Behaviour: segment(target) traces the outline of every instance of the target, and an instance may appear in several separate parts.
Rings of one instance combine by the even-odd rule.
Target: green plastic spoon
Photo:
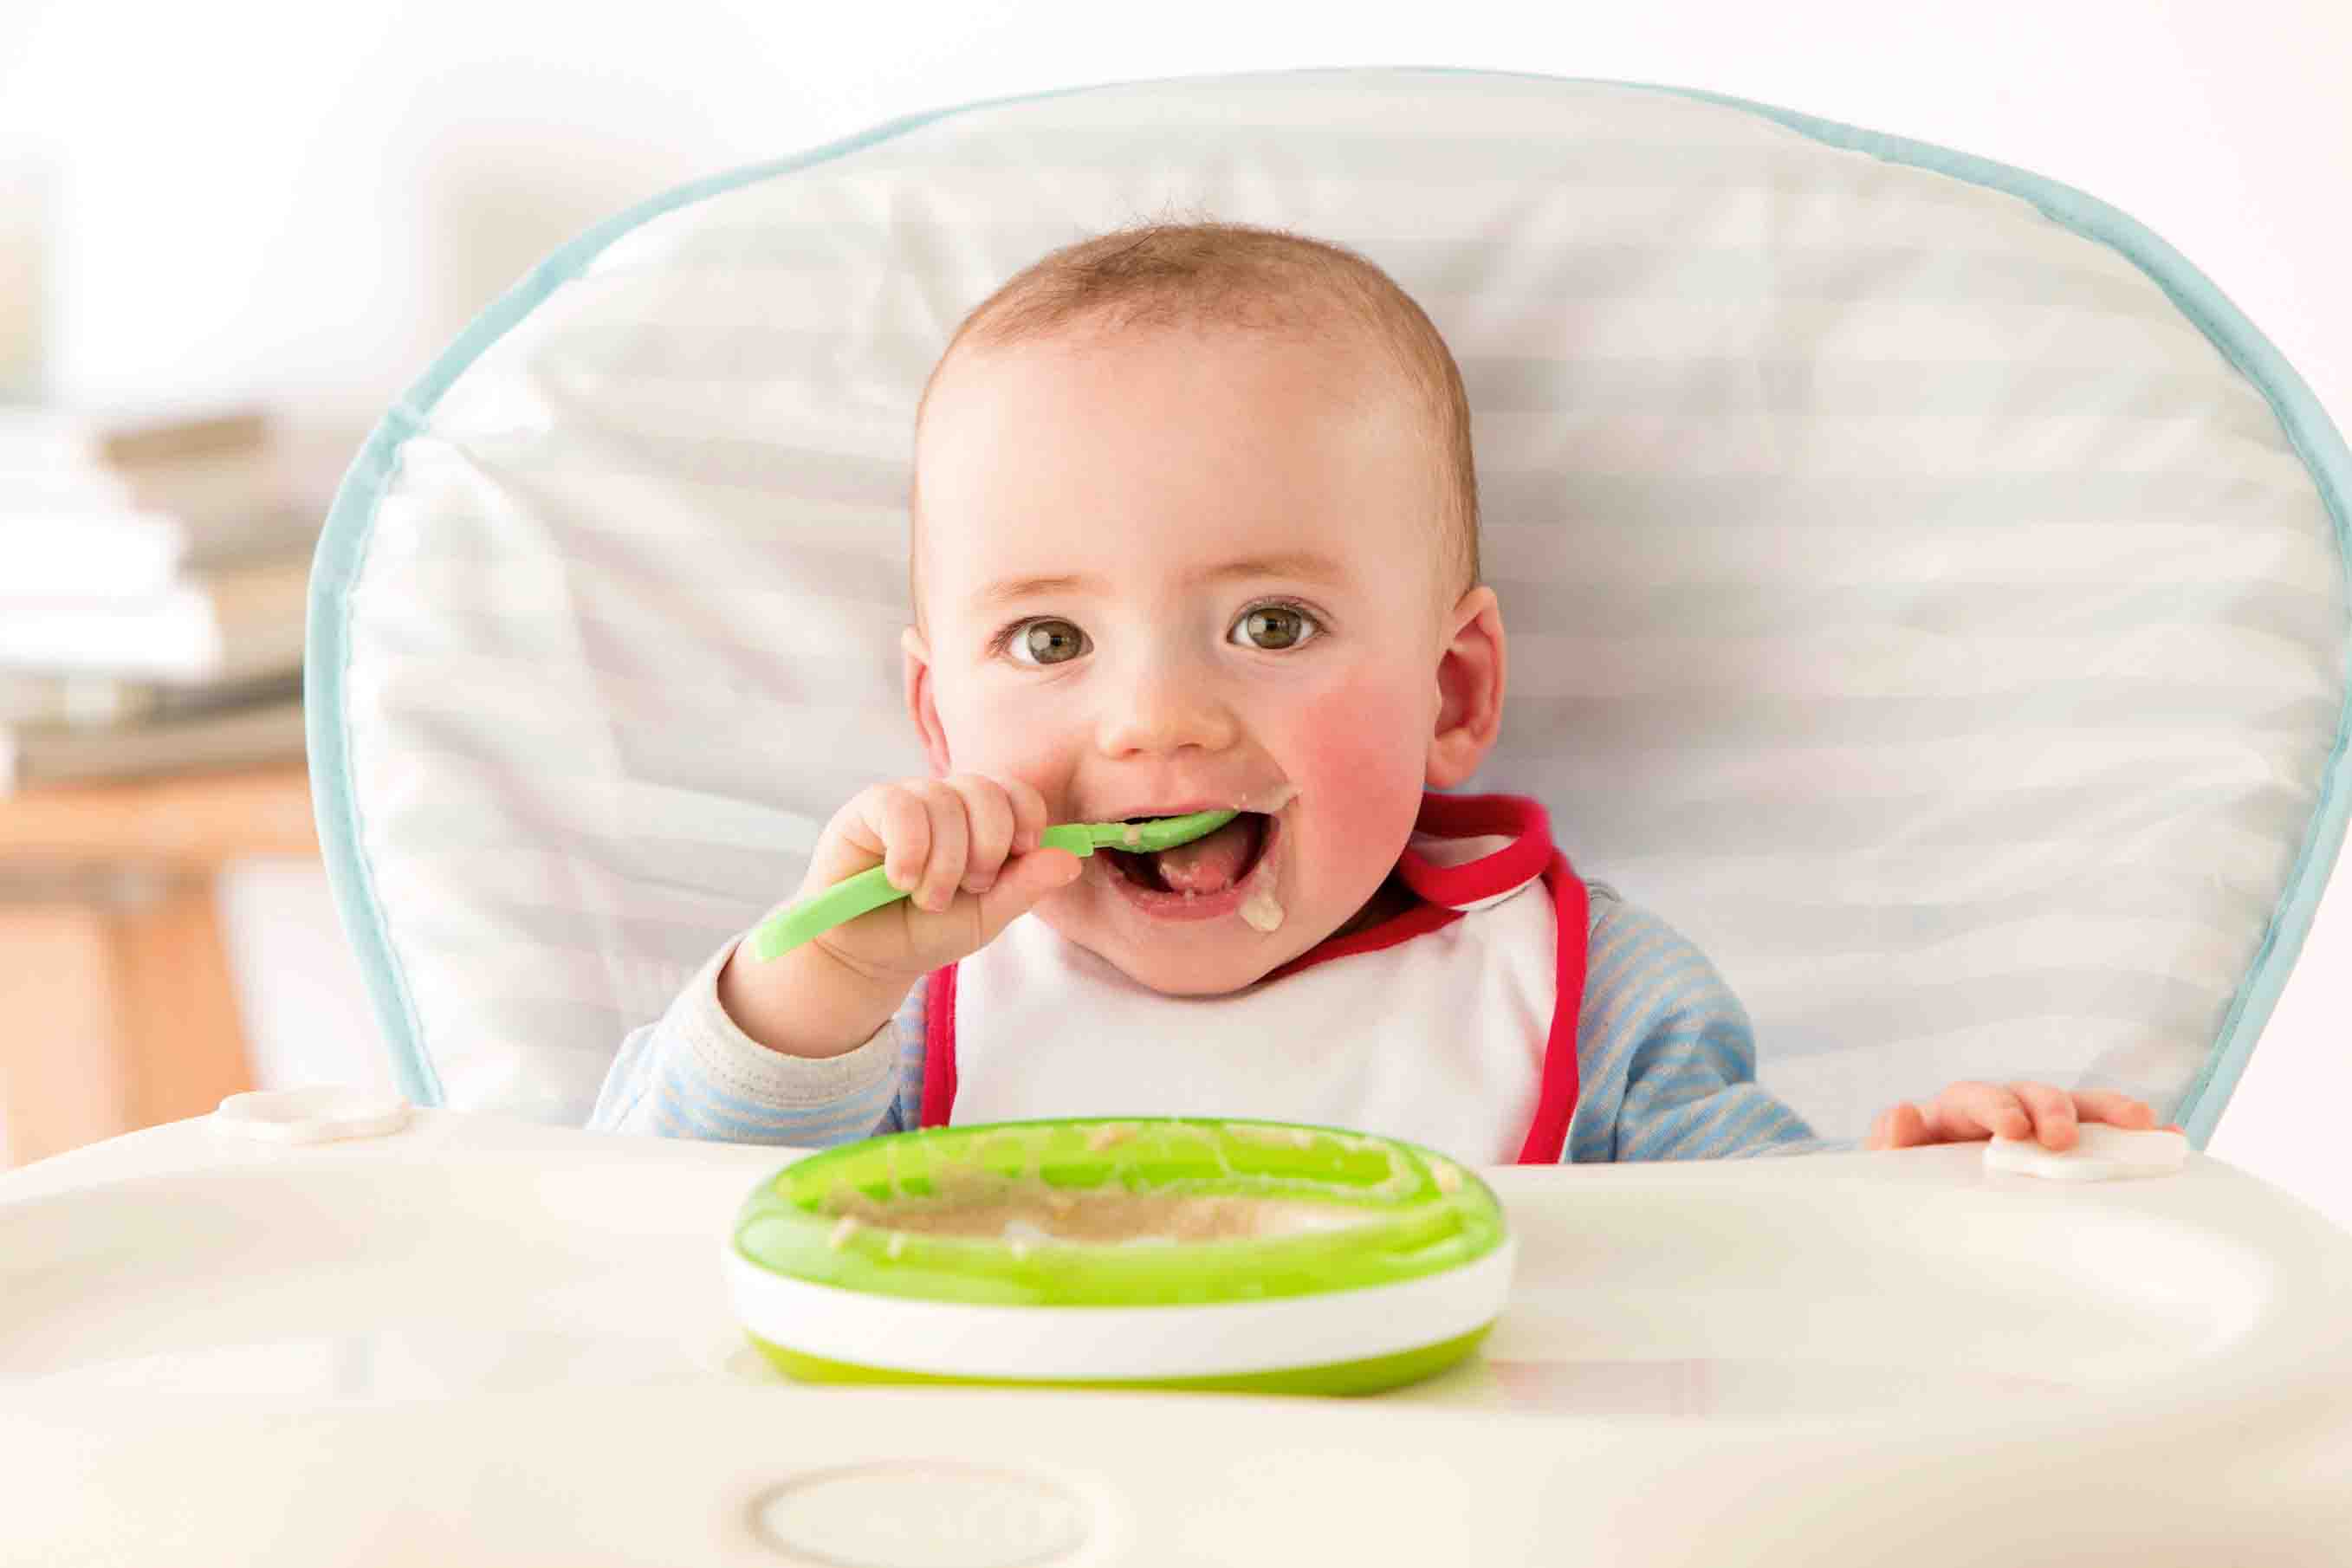
[[[769,961],[848,921],[910,895],[888,882],[882,866],[876,866],[793,904],[761,924],[751,934],[751,950],[756,960]],[[1132,823],[1055,824],[1043,830],[1041,847],[1059,847],[1085,858],[1102,847],[1147,854],[1174,847],[1207,835],[1231,821],[1238,812],[1220,809]]]

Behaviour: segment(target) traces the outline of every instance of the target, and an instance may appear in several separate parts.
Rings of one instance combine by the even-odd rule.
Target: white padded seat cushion
[[[1995,188],[1832,144],[1747,108],[1628,86],[1471,73],[1353,69],[1140,83],[964,109],[797,166],[732,177],[590,235],[478,323],[381,429],[338,500],[314,592],[313,759],[339,892],[414,1092],[457,1106],[581,1121],[625,1032],[655,1017],[718,943],[793,890],[818,826],[856,788],[923,767],[898,692],[910,421],[923,378],[963,313],[1046,249],[1140,216],[1209,216],[1282,226],[1361,249],[1418,299],[1447,337],[1467,381],[1483,489],[1485,559],[1512,636],[1505,740],[1473,787],[1536,795],[1574,863],[1686,932],[1717,963],[1757,1024],[1762,1082],[1830,1136],[1857,1136],[1885,1102],[1977,1075],[2124,1088],[2170,1115],[2212,1068],[2263,961],[2282,969],[2280,914],[2335,851],[2324,793],[2347,702],[2345,566],[2327,497],[2265,395],[2139,264]]]

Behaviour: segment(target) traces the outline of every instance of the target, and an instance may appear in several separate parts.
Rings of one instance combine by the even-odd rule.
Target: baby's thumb
[[[1079,858],[1061,848],[1044,847],[1005,862],[995,883],[980,899],[982,945],[992,941],[1005,927],[1049,894],[1076,880],[1085,868]]]

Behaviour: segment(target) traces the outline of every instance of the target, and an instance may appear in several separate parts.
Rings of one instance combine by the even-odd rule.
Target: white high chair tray
[[[793,1386],[754,1354],[733,1318],[719,1262],[730,1215],[790,1152],[584,1133],[481,1116],[420,1110],[392,1133],[322,1143],[256,1142],[202,1118],[134,1134],[0,1177],[0,1460],[10,1562],[673,1563],[2335,1563],[2352,1512],[2352,1238],[2275,1188],[2196,1153],[2178,1173],[2108,1184],[1988,1173],[1979,1146],[1747,1162],[1490,1171],[1522,1248],[1510,1304],[1482,1355],[1431,1383],[1369,1400]]]

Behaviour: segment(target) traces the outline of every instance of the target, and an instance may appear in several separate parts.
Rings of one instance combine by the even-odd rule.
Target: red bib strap
[[[952,963],[930,973],[926,996],[926,1051],[919,1126],[926,1128],[943,1127],[950,1123],[956,1089],[954,1032],[956,967]]]
[[[1517,1160],[1519,1163],[1559,1163],[1565,1150],[1567,1135],[1579,1094],[1578,1034],[1588,961],[1589,902],[1586,888],[1563,855],[1555,850],[1543,878],[1552,899],[1558,936],[1557,992],[1541,1075],[1538,1106]]]

